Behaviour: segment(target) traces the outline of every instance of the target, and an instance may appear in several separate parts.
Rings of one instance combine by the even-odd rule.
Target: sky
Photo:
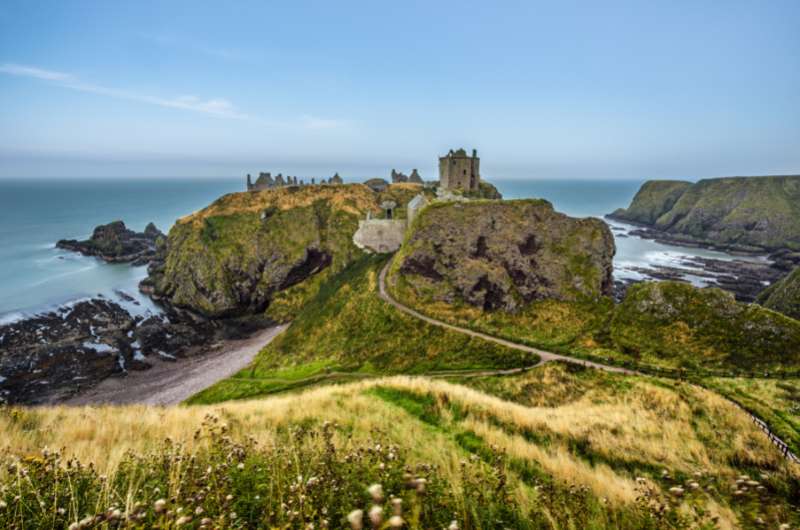
[[[0,5],[0,177],[236,177],[267,170],[302,175],[386,176],[391,168],[419,168],[424,178],[435,178],[436,159],[452,148],[479,149],[483,177],[517,179],[593,179],[696,178],[730,175],[798,174],[800,166],[800,1],[612,1],[561,2],[329,1],[136,1],[4,0]]]

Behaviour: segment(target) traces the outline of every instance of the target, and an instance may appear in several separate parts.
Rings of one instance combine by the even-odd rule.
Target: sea
[[[150,178],[68,179],[0,179],[0,324],[28,317],[67,304],[101,295],[119,303],[132,313],[144,315],[159,311],[149,299],[138,293],[137,285],[146,275],[146,267],[133,267],[127,264],[107,264],[102,260],[55,248],[58,239],[84,239],[90,236],[95,226],[122,219],[130,229],[141,231],[150,221],[166,233],[177,219],[200,209],[226,193],[242,191],[245,184],[241,178],[191,179]],[[633,180],[492,180],[505,198],[546,198],[557,210],[573,216],[601,216],[629,204],[642,182]],[[615,274],[617,278],[642,279],[641,268],[656,265],[680,266],[685,257],[699,256],[723,259],[743,259],[719,252],[666,245],[628,235],[629,225],[607,221],[613,225],[616,239]],[[697,285],[708,283],[708,278],[688,276]]]

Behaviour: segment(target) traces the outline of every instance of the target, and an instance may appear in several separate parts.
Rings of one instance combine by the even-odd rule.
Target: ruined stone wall
[[[394,252],[400,247],[403,241],[407,224],[405,220],[375,219],[359,220],[359,227],[353,236],[353,241],[359,248],[366,249],[380,253]]]

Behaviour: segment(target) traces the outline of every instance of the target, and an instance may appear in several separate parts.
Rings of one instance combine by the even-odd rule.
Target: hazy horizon
[[[360,2],[303,2],[280,6],[247,1],[225,8],[186,2],[27,2],[11,0],[0,7],[0,177],[239,177],[264,171],[328,177],[335,171],[357,178],[387,175],[392,168],[407,172],[417,167],[426,179],[436,179],[436,158],[451,148],[479,149],[482,174],[489,179],[697,179],[723,176],[800,174],[800,43],[796,31],[800,16],[798,2],[663,3],[619,2],[562,5],[407,2],[397,6]]]

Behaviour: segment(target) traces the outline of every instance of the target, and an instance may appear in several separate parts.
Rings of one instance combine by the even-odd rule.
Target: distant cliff
[[[677,181],[648,181],[641,188],[627,209],[621,208],[608,215],[610,219],[641,224],[658,231],[665,237],[688,243],[707,244],[736,249],[759,250],[774,250],[784,248],[800,249],[800,176],[770,176],[766,177],[730,177],[700,180],[696,183]],[[659,234],[649,234],[655,238]]]

